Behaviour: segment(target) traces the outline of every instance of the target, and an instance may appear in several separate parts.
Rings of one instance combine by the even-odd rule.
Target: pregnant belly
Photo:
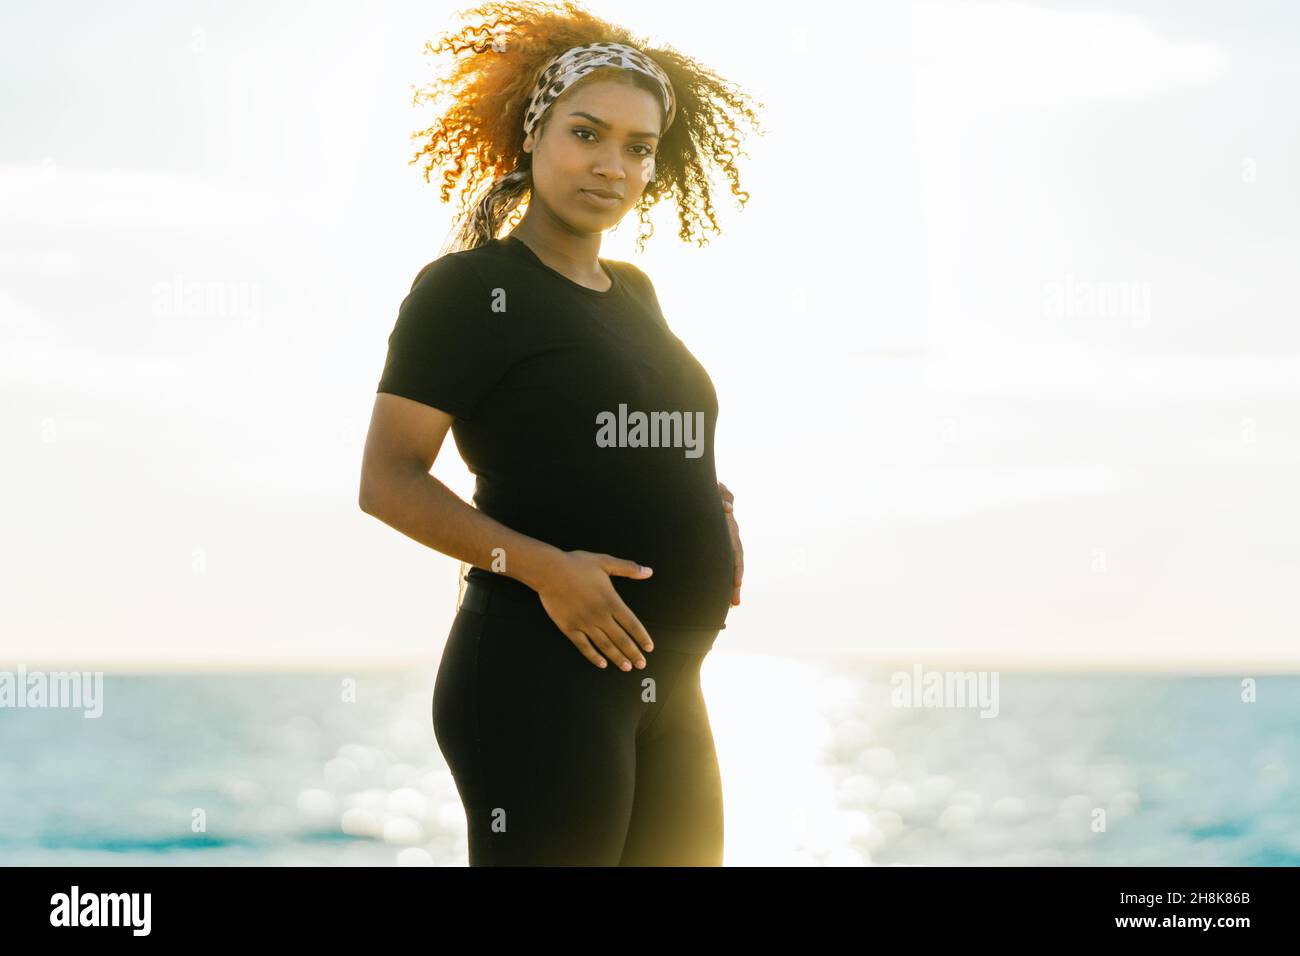
[[[724,627],[730,603],[734,573],[734,559],[726,519],[720,505],[716,511],[688,516],[666,517],[654,527],[642,527],[642,534],[628,536],[616,545],[627,553],[609,552],[651,566],[655,573],[647,579],[612,578],[615,589],[634,612],[646,622],[685,627]]]

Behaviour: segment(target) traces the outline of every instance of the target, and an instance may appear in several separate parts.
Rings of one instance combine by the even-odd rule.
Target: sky
[[[1300,125],[1300,10],[1285,3],[845,3],[804,23],[786,5],[590,2],[590,10],[701,60],[758,99],[764,134],[745,141],[743,211],[718,182],[719,235],[702,248],[680,243],[667,205],[644,255],[634,251],[632,220],[606,236],[601,256],[635,262],[652,277],[669,323],[709,371],[720,397],[716,469],[733,493],[745,548],[745,586],[718,647],[726,652],[1031,668],[1293,669],[1300,657],[1296,636],[1300,367]],[[458,565],[358,510],[360,456],[389,332],[414,273],[436,256],[452,213],[421,175],[410,134],[432,121],[410,93],[431,75],[423,45],[453,23],[454,3],[151,3],[7,4],[0,14],[0,409],[7,490],[0,508],[0,662],[160,667],[385,664],[437,655],[453,615]],[[468,500],[473,481],[448,441],[433,473]]]

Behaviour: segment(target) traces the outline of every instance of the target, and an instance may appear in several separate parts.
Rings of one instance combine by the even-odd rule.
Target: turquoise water
[[[1078,677],[1001,674],[997,718],[984,720],[971,710],[890,707],[888,673],[865,668],[826,674],[852,691],[814,703],[830,734],[812,742],[811,773],[825,775],[842,836],[801,850],[812,863],[1148,865],[1300,865],[1300,678],[1258,677],[1258,703],[1242,703],[1240,677]],[[400,672],[336,674],[104,675],[104,714],[92,720],[73,708],[0,708],[0,861],[7,865],[114,864],[465,865],[464,815],[434,739],[429,710],[436,666]],[[776,781],[791,770],[775,759],[759,769]],[[743,804],[745,794],[727,791],[729,815]],[[716,726],[726,702],[710,697]],[[795,839],[773,825],[772,842]]]

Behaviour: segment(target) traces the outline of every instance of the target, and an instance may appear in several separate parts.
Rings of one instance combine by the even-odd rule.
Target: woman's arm
[[[654,649],[649,634],[614,589],[608,577],[613,574],[644,580],[651,572],[635,562],[604,554],[563,550],[513,530],[479,511],[429,474],[454,420],[451,414],[420,402],[387,393],[378,393],[365,445],[358,501],[361,509],[411,538],[439,552],[481,568],[512,577],[536,591],[547,614],[581,654],[598,667],[606,667],[606,657],[625,671],[646,666],[642,652]],[[501,549],[506,561],[494,561],[494,550]]]
[[[429,473],[454,419],[447,412],[398,396],[380,393],[376,399],[364,452],[359,494],[359,508],[409,537],[437,551],[480,568],[505,574],[539,591],[547,565],[563,552],[551,545],[508,528],[467,503]],[[507,559],[499,572],[493,564],[493,550],[503,548]]]

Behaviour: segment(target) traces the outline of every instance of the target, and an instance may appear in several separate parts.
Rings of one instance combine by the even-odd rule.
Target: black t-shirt
[[[658,642],[673,646],[673,631],[723,630],[732,592],[734,557],[717,484],[713,445],[719,403],[707,372],[666,324],[650,279],[632,263],[600,259],[613,284],[604,292],[585,287],[545,265],[523,241],[509,237],[446,255],[424,266],[400,307],[377,391],[399,395],[440,409],[454,416],[452,431],[459,451],[476,478],[473,504],[508,528],[563,549],[602,552],[652,567],[655,573],[644,581],[612,575],[612,586]],[[474,566],[467,576],[541,607],[535,591],[511,577]]]

